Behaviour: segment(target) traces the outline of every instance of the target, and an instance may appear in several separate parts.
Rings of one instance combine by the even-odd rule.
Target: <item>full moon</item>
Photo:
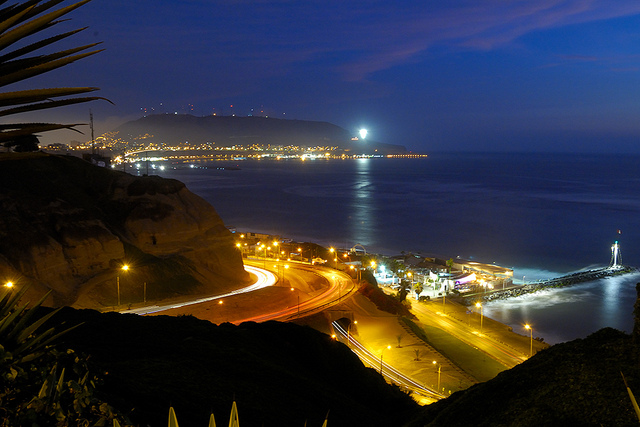
[[[361,138],[361,139],[365,139],[367,135],[368,132],[367,129],[361,129],[359,130],[359,134]]]

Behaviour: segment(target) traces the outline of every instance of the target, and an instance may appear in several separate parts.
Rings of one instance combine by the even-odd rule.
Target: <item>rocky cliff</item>
[[[20,285],[30,283],[31,294],[41,294],[50,288],[53,292],[53,305],[110,306],[117,304],[116,281],[121,280],[121,304],[136,304],[144,299],[161,299],[196,293],[217,293],[242,286],[250,279],[243,268],[241,256],[235,249],[232,236],[212,206],[188,190],[182,182],[155,177],[136,177],[120,172],[97,167],[75,157],[46,155],[41,153],[25,154],[6,153],[0,155],[0,210],[0,281],[12,280]],[[119,270],[124,263],[132,266],[126,274]]]

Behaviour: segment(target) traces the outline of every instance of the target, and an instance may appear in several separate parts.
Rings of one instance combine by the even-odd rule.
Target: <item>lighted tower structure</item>
[[[622,266],[622,260],[620,250],[620,246],[618,242],[619,241],[615,241],[611,248],[611,259],[609,267],[612,268],[621,268]]]

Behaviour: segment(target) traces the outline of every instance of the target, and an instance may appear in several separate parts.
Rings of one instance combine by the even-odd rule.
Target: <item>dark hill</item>
[[[446,399],[424,408],[422,415],[408,425],[412,427],[425,426],[585,426],[638,426],[638,421],[621,375],[623,373],[631,389],[640,398],[640,376],[639,367],[631,336],[610,328],[605,328],[585,338],[555,345],[537,354],[529,360],[507,371],[503,372],[493,379],[456,393]]]
[[[278,322],[215,325],[190,317],[145,317],[65,309],[54,318],[68,324],[85,323],[64,337],[64,345],[89,354],[97,370],[108,373],[104,387],[106,401],[129,414],[135,422],[163,426],[169,405],[173,405],[183,425],[203,425],[211,409],[219,418],[227,416],[231,401],[237,400],[242,421],[251,426],[281,426],[321,425],[324,415],[330,410],[330,426],[379,426],[392,427],[447,426],[614,426],[638,425],[638,421],[621,376],[622,371],[632,391],[640,395],[640,368],[637,348],[632,336],[610,328],[603,329],[586,338],[555,345],[489,381],[456,393],[446,399],[420,409],[399,390],[385,385],[377,373],[363,367],[347,347],[312,329]]]
[[[180,425],[189,426],[207,425],[209,414],[213,412],[219,425],[225,425],[233,399],[237,402],[241,424],[247,426],[303,426],[320,427],[327,413],[330,427],[351,426],[389,427],[403,425],[419,408],[411,398],[396,388],[387,385],[375,371],[364,367],[359,360],[346,346],[311,328],[278,322],[215,325],[189,316],[174,317],[162,316],[143,317],[64,308],[55,318],[56,322],[64,321],[68,324],[85,323],[63,337],[61,349],[70,348],[91,356],[90,360],[96,374],[106,379],[100,391],[106,394],[104,400],[129,416],[135,425],[166,426],[169,406],[174,406]]]
[[[339,147],[347,152],[354,153],[404,154],[408,151],[402,146],[382,143],[368,140],[364,141],[351,141],[353,135],[341,127],[325,122],[294,120],[288,120],[260,117],[214,116],[197,117],[192,115],[165,114],[147,116],[124,124],[117,128],[117,137],[129,142],[143,141],[174,146],[187,142],[192,145],[215,143],[214,147],[228,147],[236,145],[249,146],[255,144],[276,146],[321,147]]]

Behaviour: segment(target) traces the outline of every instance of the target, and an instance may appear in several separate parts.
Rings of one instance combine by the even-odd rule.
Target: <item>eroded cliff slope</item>
[[[75,157],[46,155],[42,153],[23,154],[7,153],[0,156],[0,281],[12,280],[21,284],[30,284],[30,292],[35,295],[53,289],[52,305],[78,305],[98,308],[117,304],[116,281],[119,275],[121,304],[137,304],[144,300],[164,299],[186,294],[207,294],[221,292],[242,286],[250,279],[243,268],[241,256],[235,249],[232,236],[212,206],[188,190],[182,182],[156,177],[139,177],[94,166]],[[124,262],[132,268],[125,274],[118,270]]]

